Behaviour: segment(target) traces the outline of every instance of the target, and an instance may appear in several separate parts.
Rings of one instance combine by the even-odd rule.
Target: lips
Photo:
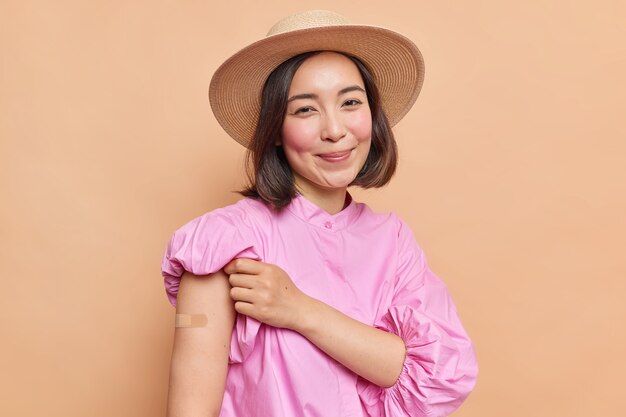
[[[352,150],[348,150],[346,151],[329,153],[323,154],[319,154],[318,156],[323,159],[329,161],[335,162],[336,161],[340,161],[346,159],[351,154]]]

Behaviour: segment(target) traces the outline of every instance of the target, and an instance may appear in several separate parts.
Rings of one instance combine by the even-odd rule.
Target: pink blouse
[[[424,252],[417,244],[409,227],[394,213],[381,214],[373,212],[367,205],[355,202],[348,193],[349,203],[341,212],[331,215],[299,194],[281,213],[275,213],[259,200],[245,198],[232,205],[214,210],[192,220],[176,231],[168,244],[162,263],[162,271],[169,300],[175,307],[180,278],[185,270],[197,275],[211,274],[218,271],[233,258],[251,258],[280,266],[304,293],[328,304],[354,319],[399,336],[405,341],[407,352],[402,371],[394,386],[382,388],[360,377],[327,355],[297,332],[266,325],[239,313],[232,333],[227,380],[220,417],[277,417],[446,416],[458,408],[475,386],[478,370],[473,346],[460,321],[454,304],[443,282],[429,269]]]

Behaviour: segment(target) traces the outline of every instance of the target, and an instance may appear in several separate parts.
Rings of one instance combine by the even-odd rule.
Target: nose
[[[341,115],[336,112],[327,112],[324,117],[323,121],[323,125],[321,133],[323,140],[329,140],[335,142],[339,140],[345,136],[347,132],[346,127],[341,117]]]

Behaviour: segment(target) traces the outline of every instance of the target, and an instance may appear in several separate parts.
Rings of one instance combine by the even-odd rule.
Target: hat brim
[[[370,70],[378,88],[385,113],[391,126],[397,124],[411,108],[418,96],[424,80],[424,64],[422,54],[411,40],[396,32],[380,27],[360,25],[340,25],[303,29],[270,36],[251,44],[233,55],[218,68],[212,77],[209,88],[209,98],[211,107],[218,122],[231,137],[244,146],[248,147],[254,133],[259,115],[262,89],[270,73],[284,61],[299,54],[318,50],[343,52],[359,58]]]

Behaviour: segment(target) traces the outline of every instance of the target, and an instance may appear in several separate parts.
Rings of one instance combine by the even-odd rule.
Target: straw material
[[[384,110],[391,126],[397,124],[411,108],[418,96],[424,80],[424,63],[421,53],[412,41],[396,32],[381,27],[349,24],[343,16],[327,11],[314,10],[287,17],[273,26],[266,37],[244,48],[225,61],[216,71],[210,83],[209,94],[210,103],[216,119],[228,134],[243,146],[248,146],[253,136],[260,111],[261,93],[266,80],[271,72],[284,61],[298,54],[313,51],[332,51],[343,52],[357,57],[368,67],[379,89]]]

